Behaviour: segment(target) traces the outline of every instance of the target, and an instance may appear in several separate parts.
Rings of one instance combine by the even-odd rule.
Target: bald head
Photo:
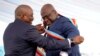
[[[41,9],[41,15],[44,16],[51,12],[53,10],[54,10],[56,9],[52,6],[54,5],[48,4],[47,4],[43,5],[43,7]]]
[[[33,11],[31,7],[27,5],[20,5],[16,8],[15,13],[15,18],[18,19],[19,19],[27,23],[31,24],[33,19]]]
[[[29,11],[33,9],[29,6],[27,5],[20,5],[16,8],[15,13],[15,17],[19,17],[18,18],[22,15],[27,13]]]

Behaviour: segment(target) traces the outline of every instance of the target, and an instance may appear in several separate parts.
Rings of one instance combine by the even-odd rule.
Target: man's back
[[[5,31],[4,35],[4,39],[5,51],[5,56],[34,56],[35,54],[35,52],[37,45],[33,44],[34,45],[30,45],[32,44],[30,43],[24,39],[25,36],[26,38],[25,33],[29,27],[28,25],[24,25],[23,23],[18,20],[17,20],[13,23],[9,24],[9,25]]]

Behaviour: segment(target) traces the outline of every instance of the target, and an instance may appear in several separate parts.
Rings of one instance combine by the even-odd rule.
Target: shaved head
[[[15,13],[15,18],[18,19],[19,19],[29,24],[32,24],[33,18],[34,20],[33,15],[33,11],[31,7],[27,5],[20,5],[16,8]]]
[[[15,18],[19,18],[21,15],[26,13],[30,10],[32,10],[32,8],[30,6],[26,5],[20,5],[16,8],[15,13]]]
[[[53,10],[54,10],[56,9],[52,6],[54,5],[48,4],[47,4],[43,5],[43,7],[41,9],[41,15],[44,16],[46,15]]]

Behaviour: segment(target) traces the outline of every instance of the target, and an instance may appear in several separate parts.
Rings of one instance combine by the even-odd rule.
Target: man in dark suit
[[[72,39],[74,40],[71,42],[70,38],[69,40],[66,39],[62,41],[63,40],[58,40],[51,38],[53,39],[51,39],[44,37],[37,32],[39,31],[37,31],[35,26],[31,25],[33,20],[33,12],[30,6],[26,5],[21,5],[17,7],[15,11],[15,20],[14,22],[9,24],[6,29],[4,33],[4,37],[3,38],[4,42],[5,56],[35,56],[35,51],[36,53],[37,46],[42,47],[49,50],[62,49],[69,49],[70,47],[70,43],[72,43],[78,44],[82,43],[82,39],[84,38],[80,37],[82,38],[78,37]]]
[[[49,27],[48,30],[52,31],[64,37],[65,39],[72,38],[77,37],[75,36],[81,37],[79,31],[72,23],[68,18],[64,16],[59,14],[53,6],[54,5],[48,4],[47,4],[43,5],[43,7],[41,9],[41,15],[44,22],[44,26],[48,26]],[[80,52],[79,51],[79,46],[77,44],[73,44],[75,45],[72,45],[70,50],[66,49],[66,51],[68,54],[68,56],[81,56]],[[60,52],[60,51],[64,51],[62,49],[60,50],[61,49],[57,50],[53,51],[55,50],[51,51],[53,50],[46,50],[46,55],[49,56],[59,56]],[[48,36],[46,37],[50,37],[52,36]]]

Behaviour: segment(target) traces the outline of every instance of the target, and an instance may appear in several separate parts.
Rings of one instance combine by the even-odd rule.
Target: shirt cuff
[[[71,49],[71,39],[68,38],[69,46]]]

